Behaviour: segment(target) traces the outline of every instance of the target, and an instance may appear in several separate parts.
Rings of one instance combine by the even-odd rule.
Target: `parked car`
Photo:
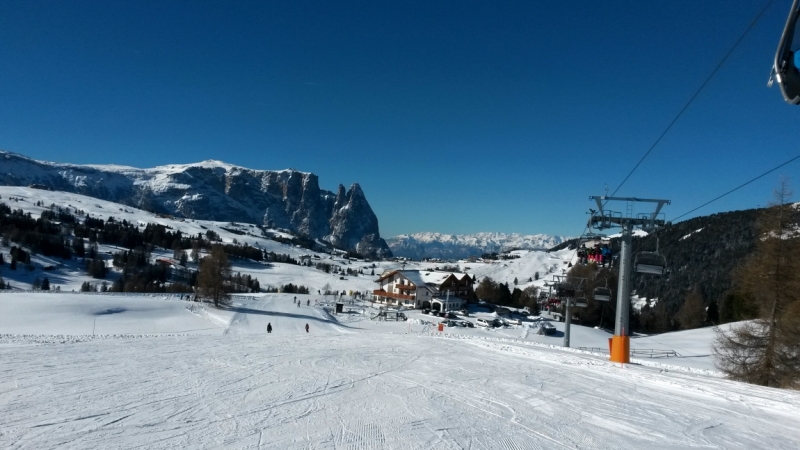
[[[506,324],[521,325],[521,321],[520,319],[510,318],[509,319],[505,319]]]
[[[452,320],[445,320],[441,322],[441,323],[448,327],[454,327],[459,326],[457,322]]]
[[[446,313],[445,317],[452,319],[456,319],[457,317],[457,315],[453,312],[451,311]]]
[[[469,311],[466,309],[462,309],[458,312],[462,315],[465,316],[469,316]]]
[[[501,319],[497,318],[494,318],[491,323],[493,327],[500,327],[504,325],[503,321]]]
[[[474,328],[475,324],[474,326],[473,322],[466,320],[462,320],[461,322],[461,326],[469,328]]]
[[[538,334],[543,335],[551,335],[555,334],[556,330],[556,328],[553,324],[548,321],[546,321],[541,324],[539,329]]]
[[[431,310],[426,308],[422,310],[422,313],[425,314],[429,314]]]
[[[476,321],[476,325],[479,326],[489,328],[494,327],[493,322],[492,320],[488,320],[483,318],[478,318]]]

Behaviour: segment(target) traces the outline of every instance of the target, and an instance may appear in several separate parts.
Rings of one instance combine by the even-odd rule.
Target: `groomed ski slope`
[[[741,384],[706,375],[647,366],[611,364],[601,356],[555,348],[480,331],[469,334],[440,333],[419,320],[396,323],[369,321],[351,317],[339,323],[321,309],[304,304],[296,306],[290,293],[237,300],[231,309],[200,308],[190,311],[188,302],[134,296],[50,295],[47,302],[63,297],[62,309],[43,304],[42,294],[0,294],[0,304],[21,304],[25,295],[46,314],[0,307],[0,397],[0,447],[12,449],[74,448],[374,449],[378,448],[487,449],[747,448],[800,448],[800,393]],[[88,333],[89,317],[106,327],[103,335]],[[267,322],[274,326],[273,334],[266,334]],[[115,308],[122,311],[95,314]]]

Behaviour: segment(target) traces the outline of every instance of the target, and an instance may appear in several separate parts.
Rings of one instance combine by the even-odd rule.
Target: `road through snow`
[[[421,333],[408,334],[381,330],[381,324],[355,324],[343,329],[315,308],[293,306],[289,298],[251,301],[234,313],[226,334],[176,335],[135,339],[122,337],[71,343],[26,344],[22,341],[0,341],[0,447],[12,449],[77,448],[373,449],[380,448],[495,449],[737,448],[800,448],[800,393],[758,387],[696,374],[632,365],[622,368],[601,357],[515,343],[496,338],[442,337]],[[265,334],[266,322],[273,323],[273,334]],[[311,333],[301,328],[310,322]]]

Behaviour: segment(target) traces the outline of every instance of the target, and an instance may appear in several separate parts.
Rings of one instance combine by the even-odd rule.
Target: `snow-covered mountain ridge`
[[[85,195],[158,213],[191,219],[253,223],[269,228],[285,229],[297,234],[327,241],[337,247],[372,256],[390,256],[390,251],[379,234],[378,221],[359,185],[355,183],[347,190],[341,184],[335,192],[320,189],[317,175],[292,169],[276,171],[250,169],[212,160],[191,164],[174,164],[144,169],[115,165],[77,165],[39,161],[9,152],[0,152],[0,185],[17,186],[33,186]]]
[[[414,259],[430,258],[451,259],[462,259],[471,256],[479,256],[484,253],[502,252],[516,249],[533,250],[542,250],[551,248],[565,241],[569,237],[542,234],[528,235],[486,232],[460,235],[429,232],[416,233],[399,235],[385,240],[395,256],[407,257]]]

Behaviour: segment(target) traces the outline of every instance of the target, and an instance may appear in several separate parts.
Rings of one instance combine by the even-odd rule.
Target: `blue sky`
[[[216,159],[256,169],[295,169],[316,173],[324,190],[359,182],[378,217],[383,237],[421,231],[580,234],[592,196],[616,188],[721,60],[767,1],[476,2],[460,0],[431,2],[266,2],[167,2],[3,1],[0,10],[0,148],[38,159],[83,164],[113,163],[142,167]],[[797,133],[800,108],[785,104],[777,87],[766,89],[771,62],[791,1],[775,1],[715,77],[616,195],[672,199],[664,211],[669,220],[800,153]],[[800,187],[799,161],[693,214],[697,215],[766,205],[780,175],[787,175]]]

